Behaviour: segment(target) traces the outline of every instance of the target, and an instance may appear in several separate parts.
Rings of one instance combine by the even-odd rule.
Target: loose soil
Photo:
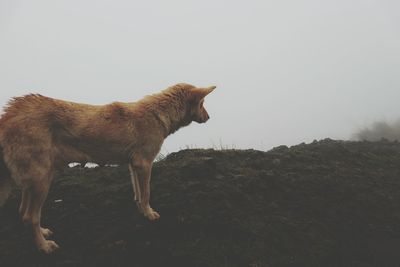
[[[62,248],[54,254],[47,256],[39,254],[33,246],[31,234],[22,224],[17,211],[20,198],[19,189],[14,189],[12,197],[0,211],[0,266],[180,266],[201,267],[205,266],[294,267],[331,267],[338,266],[361,267],[381,267],[400,266],[400,144],[396,142],[354,142],[326,140],[291,147],[281,146],[266,152],[251,150],[185,150],[171,154],[155,164],[153,170],[151,204],[162,215],[159,221],[149,222],[138,213],[135,204],[127,166],[94,168],[90,169],[80,167],[68,168],[56,175],[43,211],[42,221],[45,227],[50,227],[55,233],[53,238]]]

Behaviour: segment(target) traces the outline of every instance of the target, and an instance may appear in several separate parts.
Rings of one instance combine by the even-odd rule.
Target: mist
[[[281,144],[290,145],[326,138],[349,139],[356,130],[377,121],[393,121],[400,117],[398,101],[400,97],[400,2],[388,0],[348,0],[326,1],[309,0],[263,1],[254,0],[246,1],[207,0],[201,1],[102,1],[0,0],[0,107],[4,106],[11,97],[34,93],[74,102],[92,104],[107,104],[115,101],[132,102],[183,81],[197,86],[217,85],[217,89],[207,97],[205,104],[211,118],[205,125],[192,124],[169,137],[163,145],[163,154],[187,147],[228,147],[268,150]]]
[[[400,119],[393,122],[379,121],[373,123],[369,126],[359,130],[353,135],[356,140],[363,141],[378,141],[384,139],[391,141],[400,141]]]

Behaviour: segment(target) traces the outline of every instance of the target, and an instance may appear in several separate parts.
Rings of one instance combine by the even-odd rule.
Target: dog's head
[[[191,120],[196,122],[199,123],[205,123],[210,118],[209,115],[204,106],[205,97],[213,91],[216,87],[217,86],[210,86],[212,87],[204,88],[191,88],[190,92],[189,103],[189,110],[188,110],[190,114]]]

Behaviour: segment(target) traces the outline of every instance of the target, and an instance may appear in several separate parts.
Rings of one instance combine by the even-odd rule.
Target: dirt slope
[[[0,266],[220,266],[287,267],[338,266],[365,267],[400,266],[400,144],[391,142],[341,142],[327,139],[307,145],[303,144],[289,148],[282,146],[267,152],[251,150],[187,150],[172,154],[154,166],[152,182],[152,206],[161,213],[161,220],[154,223],[146,221],[138,213],[134,204],[127,166],[86,169],[78,168],[67,169],[56,177],[44,209],[43,223],[55,231],[54,238],[62,249],[52,256],[42,256],[35,251],[29,233],[20,222],[17,214],[19,194],[15,194],[0,212]]]

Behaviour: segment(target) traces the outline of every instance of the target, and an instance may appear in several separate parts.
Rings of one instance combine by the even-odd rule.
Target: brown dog
[[[73,103],[37,95],[31,95],[15,98],[9,102],[0,121],[0,205],[4,203],[9,194],[11,178],[22,187],[22,198],[19,210],[24,222],[32,227],[37,248],[46,253],[51,253],[59,247],[54,241],[46,240],[52,233],[49,229],[41,228],[40,224],[41,208],[46,198],[55,169],[62,168],[71,162],[128,163],[136,201],[140,212],[150,220],[159,219],[159,214],[150,207],[150,180],[152,164],[165,138],[172,133],[194,121],[202,124],[208,120],[209,116],[203,105],[205,96],[214,90],[214,86],[207,88],[197,88],[188,84],[177,84],[158,93],[144,98],[137,102],[128,103],[116,102],[108,105],[98,106]]]

